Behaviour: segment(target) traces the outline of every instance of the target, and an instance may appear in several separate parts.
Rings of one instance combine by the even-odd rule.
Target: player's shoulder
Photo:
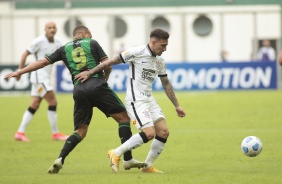
[[[62,44],[61,40],[56,37],[54,37],[54,42],[58,44],[62,45]]]
[[[90,38],[84,38],[84,39],[89,41],[90,43],[95,45],[99,45],[99,43],[96,39]]]
[[[130,55],[141,55],[145,54],[147,49],[146,46],[147,45],[144,45],[140,46],[134,46],[126,50],[126,52]]]
[[[37,37],[32,41],[34,42],[41,43],[39,42],[44,42],[46,39],[47,38],[43,35]]]

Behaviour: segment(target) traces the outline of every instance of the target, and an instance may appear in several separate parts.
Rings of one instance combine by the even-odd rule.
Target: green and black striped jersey
[[[102,48],[96,40],[89,38],[84,38],[80,39],[77,39],[73,41],[66,44],[58,49],[53,53],[50,55],[46,56],[46,58],[51,64],[61,60],[65,63],[66,66],[69,70],[72,76],[72,80],[74,85],[78,84],[79,82],[80,81],[74,79],[75,75],[76,75],[83,71],[92,69],[93,68],[99,64],[101,60],[108,58],[108,57],[105,53]],[[100,72],[91,76],[91,78],[103,78],[104,74],[103,75],[103,71]]]

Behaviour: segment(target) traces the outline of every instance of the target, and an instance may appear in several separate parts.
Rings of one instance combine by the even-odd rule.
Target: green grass
[[[178,99],[187,113],[187,118],[178,118],[172,105],[163,93],[155,93],[155,97],[165,113],[170,131],[170,136],[164,150],[155,163],[156,168],[165,172],[165,174],[144,174],[135,169],[128,171],[121,169],[118,174],[112,173],[106,153],[109,149],[117,147],[120,143],[117,132],[117,125],[112,119],[108,119],[95,108],[93,118],[86,139],[77,146],[67,158],[64,167],[58,175],[48,175],[47,171],[49,167],[57,157],[64,143],[51,140],[51,132],[47,118],[47,102],[42,103],[32,122],[27,129],[26,133],[31,142],[25,143],[15,141],[13,137],[19,125],[21,118],[29,103],[30,99],[29,95],[15,96],[0,96],[1,111],[0,116],[1,143],[0,160],[1,175],[0,184],[13,184],[17,183],[28,184],[65,183],[63,184],[92,183],[102,184],[107,183],[123,184],[141,183],[180,184],[184,183],[199,184],[234,184],[243,183],[270,184],[282,182],[282,146],[281,142],[282,134],[282,91],[232,91],[210,92],[177,92]],[[72,94],[58,94],[58,120],[60,131],[71,135],[73,128],[72,112],[73,106]],[[244,156],[240,148],[241,141],[248,135],[256,135],[262,140],[264,148],[261,154],[257,157],[252,158]],[[133,151],[134,157],[140,160],[144,160],[149,149],[150,142]],[[119,93],[120,98],[124,100],[124,93]],[[137,132],[134,126],[132,126],[133,133]]]

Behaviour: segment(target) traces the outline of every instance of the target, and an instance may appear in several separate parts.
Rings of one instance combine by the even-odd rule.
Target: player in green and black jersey
[[[97,41],[93,39],[90,31],[84,26],[78,26],[74,29],[73,34],[74,40],[57,49],[53,54],[47,56],[43,59],[33,63],[22,69],[16,72],[11,73],[5,76],[6,79],[19,76],[24,73],[36,70],[45,66],[56,62],[62,60],[71,73],[74,86],[73,92],[74,104],[74,132],[66,141],[58,157],[48,171],[51,174],[58,173],[64,163],[66,157],[76,146],[79,142],[85,138],[93,113],[93,107],[96,107],[104,113],[107,117],[111,117],[119,123],[119,134],[122,144],[132,136],[132,133],[130,127],[130,119],[122,102],[114,92],[108,87],[107,80],[111,71],[111,67],[104,69],[104,71],[98,73],[90,76],[90,79],[82,83],[75,79],[74,76],[85,70],[90,70],[101,62],[108,60],[107,56]],[[132,157],[131,152],[126,152],[124,155],[124,163],[123,165],[125,169],[136,168],[142,168],[145,164],[136,160]]]

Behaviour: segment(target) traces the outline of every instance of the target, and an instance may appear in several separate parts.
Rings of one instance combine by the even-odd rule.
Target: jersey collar
[[[147,44],[148,51],[150,52],[151,56],[156,57],[156,56],[152,51],[149,46],[149,44]]]

